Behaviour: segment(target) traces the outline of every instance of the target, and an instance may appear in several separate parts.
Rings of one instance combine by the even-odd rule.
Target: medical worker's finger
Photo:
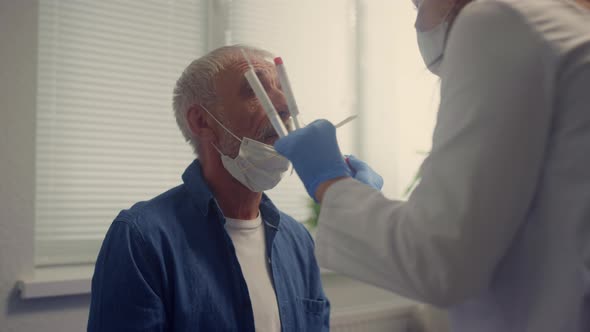
[[[383,178],[368,165],[368,164],[352,155],[348,155],[347,158],[349,166],[353,169],[353,177],[359,181],[364,183],[378,190],[382,189],[384,183]]]

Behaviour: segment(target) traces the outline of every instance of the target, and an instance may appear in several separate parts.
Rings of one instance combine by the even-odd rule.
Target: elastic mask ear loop
[[[457,5],[458,4],[454,3],[449,10],[445,16],[443,21],[442,21],[445,26],[446,24],[445,38],[444,45],[446,46],[449,37],[451,25],[451,23],[449,20],[450,17],[454,10],[456,9]],[[444,51],[443,54],[444,56]]]
[[[443,46],[443,48],[445,48],[449,37],[449,31],[451,26],[449,21],[448,20],[456,5],[452,5],[451,7],[446,14],[439,25],[440,26],[445,26],[446,24],[445,38]],[[440,62],[441,62],[444,57],[444,50],[440,55],[429,64],[428,63],[427,68],[430,68],[436,64]]]
[[[200,104],[204,111],[208,113],[214,120],[217,124],[218,124],[231,135],[239,141],[242,142],[244,141],[238,137],[231,131],[218,120],[204,105]],[[212,142],[212,144],[217,151],[221,154],[219,155],[224,155],[222,151],[214,144]],[[270,160],[276,158],[280,156],[279,154],[276,154],[272,156],[266,159],[266,160]],[[245,168],[239,167],[244,171],[254,167],[253,165],[252,165]]]
[[[242,141],[243,140],[238,137],[231,131],[218,120],[208,109],[201,104],[200,105],[214,120],[217,123],[225,130],[231,135],[239,141],[242,142]]]
[[[208,113],[215,122],[219,125],[227,132],[239,141],[242,142],[242,141],[243,140],[238,137],[231,131],[218,120],[204,105],[200,104],[204,111]],[[212,143],[212,144],[217,151],[222,155],[224,155],[221,151],[216,145]]]

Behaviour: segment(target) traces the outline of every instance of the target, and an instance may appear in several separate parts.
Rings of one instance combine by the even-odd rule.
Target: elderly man
[[[277,209],[262,192],[275,186],[290,165],[270,147],[278,138],[258,101],[243,76],[248,66],[237,45],[218,49],[190,64],[179,79],[174,92],[174,108],[177,121],[184,136],[193,146],[198,157],[185,171],[182,184],[146,202],[139,203],[119,214],[108,231],[98,258],[92,284],[92,296],[88,331],[326,331],[329,325],[329,303],[324,294],[310,236],[303,226]],[[261,81],[283,120],[287,123],[289,117],[274,65],[268,61],[270,54],[258,49],[243,47],[250,58]]]

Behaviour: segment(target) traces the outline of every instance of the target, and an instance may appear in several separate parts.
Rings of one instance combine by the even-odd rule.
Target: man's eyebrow
[[[256,75],[264,88],[266,89],[271,83],[272,79],[270,79],[268,75],[268,71],[263,69],[257,69],[259,70],[255,70]],[[242,77],[240,84],[240,93],[243,94],[250,94],[252,89],[247,79],[243,76]]]

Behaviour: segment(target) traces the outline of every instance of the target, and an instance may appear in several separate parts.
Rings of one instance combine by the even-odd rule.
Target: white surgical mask
[[[274,147],[252,139],[245,137],[241,139],[224,126],[208,109],[201,105],[206,112],[225,130],[236,139],[241,142],[238,155],[234,158],[223,154],[217,146],[214,146],[220,154],[223,166],[232,176],[247,188],[253,192],[262,192],[274,188],[280,181],[286,171],[288,171],[290,164],[288,160],[276,152]]]
[[[441,63],[444,55],[444,51],[449,27],[449,23],[448,18],[450,12],[438,26],[428,31],[417,31],[417,38],[420,51],[425,64],[432,73],[438,75]]]

